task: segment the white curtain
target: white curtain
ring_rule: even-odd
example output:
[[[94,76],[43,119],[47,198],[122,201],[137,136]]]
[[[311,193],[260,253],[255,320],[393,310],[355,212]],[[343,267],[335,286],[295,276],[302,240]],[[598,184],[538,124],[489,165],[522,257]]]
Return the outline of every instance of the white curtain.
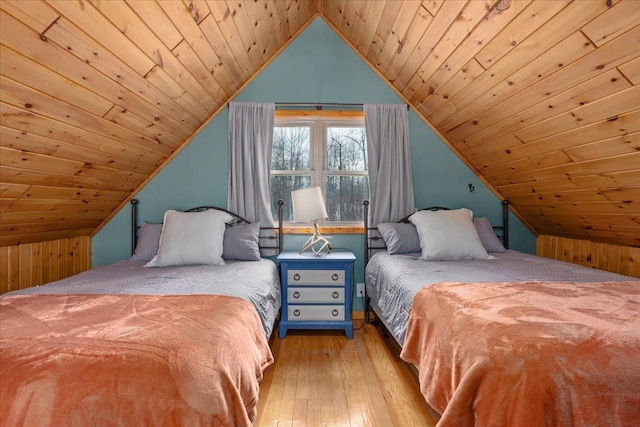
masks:
[[[412,181],[410,143],[407,106],[403,104],[381,104],[371,105],[364,105],[365,126],[367,142],[370,194],[370,203],[369,226],[374,227],[380,223],[397,221],[414,211],[414,197]]]
[[[228,202],[228,209],[252,222],[260,222],[262,227],[273,227],[274,223],[270,207],[270,173],[273,136],[275,103],[241,102],[230,102],[229,107],[229,117],[228,134],[230,152]]]

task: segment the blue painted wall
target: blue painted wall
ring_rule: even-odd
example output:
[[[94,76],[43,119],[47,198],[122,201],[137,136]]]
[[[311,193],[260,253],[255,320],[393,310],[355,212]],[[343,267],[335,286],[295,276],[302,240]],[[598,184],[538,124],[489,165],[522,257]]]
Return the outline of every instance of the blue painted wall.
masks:
[[[318,17],[309,27],[236,97],[236,101],[348,103],[402,103],[401,99]],[[228,158],[227,132],[228,110],[225,109],[166,167],[138,194],[140,219],[149,222],[160,222],[166,209],[184,209],[201,205],[227,206]],[[416,206],[421,207],[435,205],[471,208],[477,216],[487,216],[496,224],[501,218],[501,203],[437,136],[411,111],[409,116],[412,151],[412,166]],[[128,207],[119,212],[94,238],[92,244],[93,266],[104,265],[130,257],[130,211]],[[535,237],[512,214],[511,221],[511,248],[535,254]],[[339,235],[332,238],[333,246],[352,249],[358,258],[356,265],[356,282],[363,282],[363,252],[361,235]],[[286,236],[285,248],[296,249],[300,247],[308,236]],[[470,193],[468,183],[475,185],[475,191]]]

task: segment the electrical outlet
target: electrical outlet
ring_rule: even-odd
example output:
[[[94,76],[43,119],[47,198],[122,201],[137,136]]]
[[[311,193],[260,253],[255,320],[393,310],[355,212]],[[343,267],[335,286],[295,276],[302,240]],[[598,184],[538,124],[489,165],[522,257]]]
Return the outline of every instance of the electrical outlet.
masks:
[[[357,297],[364,297],[364,291],[365,293],[364,287],[364,283],[357,283],[356,287]]]

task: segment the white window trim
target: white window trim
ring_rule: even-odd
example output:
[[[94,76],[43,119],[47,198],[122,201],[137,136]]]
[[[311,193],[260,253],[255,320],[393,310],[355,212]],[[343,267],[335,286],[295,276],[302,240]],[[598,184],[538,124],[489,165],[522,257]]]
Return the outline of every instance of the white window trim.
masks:
[[[327,143],[327,127],[364,127],[364,115],[360,120],[352,117],[342,119],[338,117],[323,117],[299,119],[288,117],[279,118],[276,116],[274,123],[274,127],[290,126],[310,126],[310,136],[312,146],[310,152],[310,170],[271,170],[271,175],[300,176],[311,175],[311,185],[320,187],[326,201],[326,190],[325,185],[327,177],[332,175],[341,176],[368,176],[368,170],[364,171],[329,171],[327,167],[327,161],[325,156]],[[322,220],[317,223],[326,227],[338,226],[336,227],[345,226],[351,227],[361,225],[361,221],[334,221]],[[292,221],[284,221],[287,226],[300,225]],[[316,168],[316,159],[321,159],[321,169]],[[315,141],[321,141],[320,145]]]

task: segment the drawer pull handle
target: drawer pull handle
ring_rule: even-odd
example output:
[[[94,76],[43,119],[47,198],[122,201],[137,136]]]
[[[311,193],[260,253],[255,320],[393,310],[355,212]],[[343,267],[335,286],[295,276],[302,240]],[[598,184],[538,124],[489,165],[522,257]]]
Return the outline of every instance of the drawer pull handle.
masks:
[[[300,297],[300,293],[297,291],[293,293],[293,297],[297,299],[298,298]]]
[[[293,316],[297,316],[296,317],[300,315],[300,310],[296,309],[297,310],[294,310],[293,314],[295,315]]]
[[[332,294],[333,298],[335,299],[339,298],[339,293],[336,291],[335,290]]]
[[[333,309],[335,310],[332,310],[332,314],[335,318],[336,315],[337,317],[339,313],[337,309]]]
[[[294,276],[294,280],[296,281],[300,280],[300,276],[299,274],[295,274]]]
[[[333,274],[332,276],[332,280],[335,281],[337,281],[339,277],[338,274]]]

